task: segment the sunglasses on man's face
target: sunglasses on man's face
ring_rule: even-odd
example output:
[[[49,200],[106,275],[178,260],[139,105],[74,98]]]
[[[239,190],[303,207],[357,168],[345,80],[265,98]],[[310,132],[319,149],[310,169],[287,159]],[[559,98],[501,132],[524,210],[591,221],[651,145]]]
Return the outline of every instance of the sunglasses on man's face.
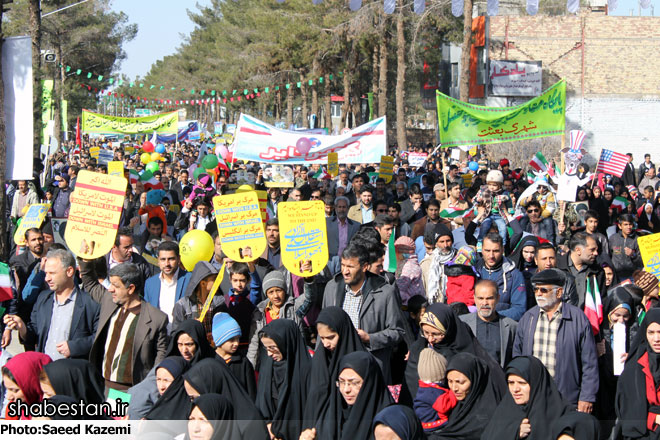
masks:
[[[541,212],[537,209],[531,209],[526,211],[528,212],[526,213],[536,213]]]

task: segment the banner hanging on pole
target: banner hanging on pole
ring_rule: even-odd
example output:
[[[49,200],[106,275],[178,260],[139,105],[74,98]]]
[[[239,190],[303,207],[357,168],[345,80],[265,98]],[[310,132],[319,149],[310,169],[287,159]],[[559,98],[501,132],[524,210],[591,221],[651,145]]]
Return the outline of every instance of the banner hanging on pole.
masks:
[[[566,83],[562,80],[555,84],[540,96],[533,99],[522,105],[511,107],[486,107],[466,103],[437,92],[437,102],[440,136],[442,147],[449,147],[470,144],[491,144],[560,135],[565,131],[566,89]]]

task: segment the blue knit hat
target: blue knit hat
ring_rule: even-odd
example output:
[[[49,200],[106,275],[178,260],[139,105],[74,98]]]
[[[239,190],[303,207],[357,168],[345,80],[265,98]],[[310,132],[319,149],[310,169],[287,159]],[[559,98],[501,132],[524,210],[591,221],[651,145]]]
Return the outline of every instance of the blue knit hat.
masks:
[[[212,323],[212,334],[215,345],[218,347],[233,337],[242,335],[239,324],[227,313],[220,312],[214,315]]]

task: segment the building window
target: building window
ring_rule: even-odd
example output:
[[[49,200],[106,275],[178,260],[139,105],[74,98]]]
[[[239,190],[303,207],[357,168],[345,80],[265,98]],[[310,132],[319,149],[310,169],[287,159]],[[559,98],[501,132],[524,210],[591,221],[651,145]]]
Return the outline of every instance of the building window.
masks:
[[[332,103],[331,108],[331,116],[337,118],[341,117],[341,103]]]
[[[477,85],[485,85],[486,71],[485,48],[480,46],[477,50]]]

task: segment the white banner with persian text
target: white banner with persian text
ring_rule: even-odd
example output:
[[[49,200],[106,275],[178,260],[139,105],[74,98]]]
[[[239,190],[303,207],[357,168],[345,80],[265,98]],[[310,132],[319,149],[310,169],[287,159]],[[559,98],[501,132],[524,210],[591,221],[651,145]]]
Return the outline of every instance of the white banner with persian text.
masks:
[[[539,96],[542,92],[542,66],[540,61],[521,62],[517,61],[490,60],[490,84],[492,88],[491,94],[497,96]]]
[[[338,153],[338,163],[349,164],[372,163],[379,163],[382,155],[386,155],[387,138],[386,129],[386,118],[382,117],[337,136],[303,133],[279,129],[255,118],[242,114],[237,125],[234,140],[231,149],[236,159],[269,163],[294,164],[327,164],[327,154],[334,152]]]

